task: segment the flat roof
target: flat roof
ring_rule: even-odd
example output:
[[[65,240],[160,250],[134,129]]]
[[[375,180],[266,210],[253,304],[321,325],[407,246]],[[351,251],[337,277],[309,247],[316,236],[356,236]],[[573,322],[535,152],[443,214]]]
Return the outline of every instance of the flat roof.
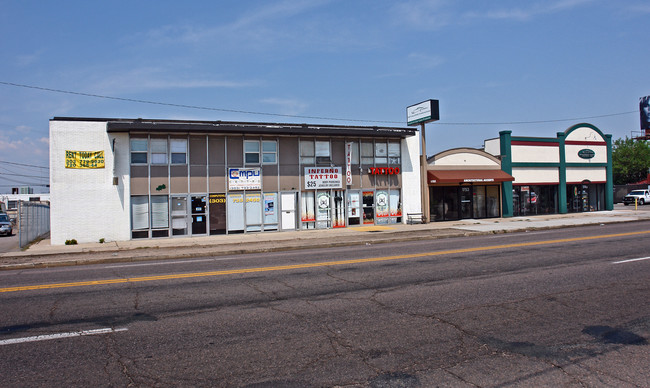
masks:
[[[171,120],[159,119],[89,118],[73,117],[54,117],[49,121],[78,121],[107,122],[107,132],[112,133],[150,132],[163,133],[193,132],[198,133],[234,133],[278,135],[321,136],[349,136],[390,137],[403,138],[415,135],[416,130],[411,128],[367,126],[356,126],[305,124],[216,121]]]

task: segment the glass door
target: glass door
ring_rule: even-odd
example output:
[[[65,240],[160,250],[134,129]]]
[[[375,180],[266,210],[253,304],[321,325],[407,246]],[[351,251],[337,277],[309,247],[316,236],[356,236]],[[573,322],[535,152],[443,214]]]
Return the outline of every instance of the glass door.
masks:
[[[331,227],[331,195],[329,190],[327,191],[318,191],[316,195],[316,228],[323,229]]]
[[[192,207],[191,211],[192,215],[192,235],[205,235],[207,232],[207,220],[206,216],[207,202],[207,195],[191,195],[191,203]]]
[[[461,219],[468,219],[473,218],[472,213],[472,187],[466,186],[461,186],[460,189],[461,214]]]

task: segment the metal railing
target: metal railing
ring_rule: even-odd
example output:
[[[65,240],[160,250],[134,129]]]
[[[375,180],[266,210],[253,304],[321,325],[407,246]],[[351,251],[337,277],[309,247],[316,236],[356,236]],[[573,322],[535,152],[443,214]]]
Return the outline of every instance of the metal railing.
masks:
[[[20,249],[37,239],[49,233],[50,229],[50,207],[48,203],[34,202],[19,201],[17,221],[19,234],[19,241]]]

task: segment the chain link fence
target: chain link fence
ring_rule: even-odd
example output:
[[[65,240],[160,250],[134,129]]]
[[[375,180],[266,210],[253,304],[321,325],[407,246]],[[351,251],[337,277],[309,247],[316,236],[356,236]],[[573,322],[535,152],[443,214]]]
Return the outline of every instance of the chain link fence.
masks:
[[[50,207],[48,203],[34,202],[30,202],[20,201],[18,208],[18,215],[17,219],[19,235],[19,243],[21,249],[38,238],[44,236],[50,232]]]

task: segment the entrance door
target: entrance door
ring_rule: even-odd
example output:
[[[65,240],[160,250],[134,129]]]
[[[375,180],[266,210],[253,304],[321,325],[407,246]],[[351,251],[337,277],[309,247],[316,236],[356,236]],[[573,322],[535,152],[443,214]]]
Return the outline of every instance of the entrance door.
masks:
[[[185,196],[172,196],[171,210],[172,228],[172,236],[183,236],[188,234],[188,220],[187,197]]]
[[[472,188],[464,186],[465,187],[460,187],[460,191],[461,213],[461,219],[468,219],[472,218]]]
[[[192,215],[192,235],[205,235],[207,232],[207,220],[206,216],[207,202],[207,195],[191,195],[191,203],[192,207],[191,211]]]
[[[321,229],[331,228],[331,194],[329,190],[326,191],[318,191],[316,195],[316,228]]]
[[[363,224],[374,224],[374,191],[364,191],[362,199],[363,213]]]
[[[297,197],[297,193],[293,192],[287,193],[281,193],[281,226],[282,230],[296,230],[296,215]]]

